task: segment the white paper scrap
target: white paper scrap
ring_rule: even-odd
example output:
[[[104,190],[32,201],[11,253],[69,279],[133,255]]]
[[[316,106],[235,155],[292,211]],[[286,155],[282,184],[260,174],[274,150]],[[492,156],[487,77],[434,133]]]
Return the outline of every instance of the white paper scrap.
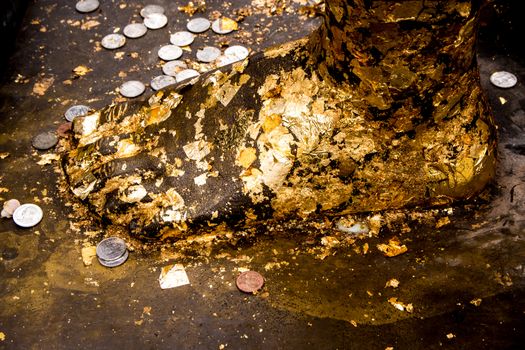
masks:
[[[168,289],[190,284],[188,277],[182,264],[172,264],[174,265],[169,265],[162,268],[159,278],[160,287],[163,289]]]

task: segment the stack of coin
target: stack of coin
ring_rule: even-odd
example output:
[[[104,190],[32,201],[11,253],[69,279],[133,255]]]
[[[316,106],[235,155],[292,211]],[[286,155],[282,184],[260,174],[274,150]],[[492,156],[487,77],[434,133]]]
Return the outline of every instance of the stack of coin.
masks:
[[[97,257],[101,265],[108,267],[115,267],[120,265],[124,263],[127,259],[129,254],[126,245],[125,241],[120,238],[116,237],[110,237],[103,240],[97,245],[96,250]]]

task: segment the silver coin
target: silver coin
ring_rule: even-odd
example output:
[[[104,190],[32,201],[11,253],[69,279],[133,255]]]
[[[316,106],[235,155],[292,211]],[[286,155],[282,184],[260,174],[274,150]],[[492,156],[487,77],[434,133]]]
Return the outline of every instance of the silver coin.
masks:
[[[108,261],[112,261],[121,258],[127,251],[126,242],[122,239],[118,237],[109,237],[99,242],[96,248],[96,254],[98,258],[103,260],[107,262]]]
[[[221,54],[221,53],[220,49],[214,47],[208,46],[204,47],[204,48],[197,51],[196,56],[199,61],[206,63],[212,62],[218,58]]]
[[[167,24],[168,20],[166,16],[164,14],[158,13],[152,13],[144,18],[144,25],[149,29],[156,30],[154,29],[159,29],[163,27]]]
[[[174,77],[167,75],[159,75],[161,76],[157,76],[152,79],[150,85],[152,89],[156,91],[168,86],[172,85],[176,83],[176,79]]]
[[[101,44],[104,48],[112,50],[113,49],[117,49],[125,45],[126,41],[126,37],[121,34],[115,33],[107,35],[101,40]]]
[[[121,265],[127,260],[129,256],[129,253],[126,249],[126,251],[121,257],[114,260],[109,260],[109,261],[99,258],[98,257],[98,261],[100,262],[100,264],[106,267],[116,267]]]
[[[189,31],[195,33],[202,33],[206,31],[210,28],[211,24],[211,23],[208,19],[199,17],[200,18],[195,18],[189,21],[186,26]]]
[[[126,37],[131,38],[137,38],[141,37],[145,35],[147,31],[147,27],[142,23],[133,23],[126,25],[123,30],[123,33]]]
[[[71,107],[65,112],[65,117],[67,121],[72,122],[75,118],[80,116],[84,116],[88,114],[90,109],[88,106],[82,105],[75,105]]]
[[[121,85],[119,90],[121,95],[125,97],[132,98],[136,97],[142,94],[145,90],[145,86],[142,82],[134,80],[130,81],[125,82]]]
[[[224,53],[226,56],[230,56],[234,57],[238,61],[245,59],[249,55],[249,51],[246,47],[239,45],[234,45],[227,48]]]
[[[180,47],[187,46],[193,43],[195,35],[191,33],[186,31],[180,31],[170,35],[170,40],[171,44],[175,45]]]
[[[37,149],[40,150],[47,150],[53,147],[58,143],[58,139],[55,133],[53,132],[45,132],[39,134],[33,138],[32,142],[32,146]]]
[[[163,60],[168,61],[175,60],[181,57],[183,53],[182,49],[179,47],[175,45],[165,45],[158,50],[158,56]]]
[[[177,60],[176,60],[165,63],[162,67],[162,70],[164,74],[175,77],[177,73],[185,69],[187,69],[187,65],[185,62]]]
[[[165,13],[165,9],[161,6],[152,4],[154,5],[148,5],[141,9],[140,14],[143,18],[144,18],[154,13],[164,14]]]
[[[197,77],[201,74],[195,70],[191,69],[185,69],[176,74],[176,76],[175,77],[177,82],[182,82],[182,81],[196,77]]]
[[[83,13],[87,13],[92,12],[99,8],[99,4],[100,5],[98,0],[81,0],[77,2],[75,7],[77,11]]]
[[[491,83],[498,87],[503,88],[510,88],[516,85],[517,83],[517,77],[513,74],[509,72],[503,71],[498,71],[493,73],[490,77],[490,79]]]
[[[220,19],[216,19],[212,24],[211,27],[214,32],[218,34],[228,34],[232,32],[234,30],[230,28],[225,28],[224,24],[223,23],[223,19],[219,18]]]
[[[43,212],[41,208],[36,204],[28,203],[29,204],[24,204],[20,206],[14,211],[13,215],[13,219],[16,224],[21,227],[32,227],[38,224],[42,220],[43,216]]]

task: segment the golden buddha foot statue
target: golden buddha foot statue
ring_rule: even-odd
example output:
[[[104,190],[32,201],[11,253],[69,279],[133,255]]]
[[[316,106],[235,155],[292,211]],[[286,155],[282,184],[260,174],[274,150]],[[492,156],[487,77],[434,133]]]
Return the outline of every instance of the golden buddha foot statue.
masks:
[[[402,1],[327,0],[323,26],[306,38],[279,46],[158,92],[146,101],[115,104],[74,121],[74,148],[64,157],[63,166],[73,193],[89,205],[95,213],[115,224],[126,225],[137,237],[182,236],[189,227],[224,222],[234,225],[244,225],[272,218],[305,217],[318,213],[334,215],[408,207],[441,205],[476,195],[494,175],[496,137],[494,124],[480,85],[475,52],[476,32],[481,1],[468,0]]]

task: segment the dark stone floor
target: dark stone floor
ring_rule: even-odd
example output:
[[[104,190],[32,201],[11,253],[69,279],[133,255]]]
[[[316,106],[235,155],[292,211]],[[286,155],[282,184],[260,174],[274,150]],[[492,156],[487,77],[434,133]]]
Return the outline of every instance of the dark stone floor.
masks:
[[[101,10],[85,16],[74,11],[74,1],[31,0],[0,88],[0,153],[10,153],[0,161],[0,198],[38,203],[44,210],[44,220],[32,229],[21,229],[8,219],[0,219],[0,349],[360,349],[449,349],[519,349],[525,342],[525,110],[525,60],[520,47],[507,37],[520,29],[515,9],[497,2],[488,8],[483,23],[479,54],[480,76],[500,128],[499,168],[490,199],[467,205],[476,209],[453,208],[449,225],[437,229],[423,225],[361,241],[372,247],[367,255],[343,249],[321,261],[305,247],[303,229],[271,235],[223,249],[222,254],[183,261],[192,285],[161,291],[157,280],[161,267],[176,261],[165,252],[132,252],[125,265],[114,269],[83,265],[80,250],[84,241],[99,238],[103,231],[76,230],[77,213],[56,189],[61,175],[55,164],[37,165],[44,154],[31,149],[31,138],[41,131],[54,130],[64,121],[63,113],[71,104],[86,103],[97,109],[119,98],[115,90],[126,78],[147,81],[160,73],[155,49],[168,42],[168,31],[181,30],[188,16],[177,11],[178,1],[151,0],[166,7],[171,18],[167,28],[149,32],[145,38],[130,41],[118,53],[95,49],[97,40],[138,16],[143,0],[101,1]],[[214,10],[235,18],[237,9],[268,3],[241,22],[239,34],[220,38],[257,50],[301,35],[315,28],[315,21],[298,16],[299,1],[206,1],[208,18]],[[237,291],[234,279],[242,267],[261,271],[267,280],[262,293],[252,297]],[[374,248],[377,243],[387,241],[390,235],[397,235],[408,245],[408,253],[387,259]],[[487,79],[494,70],[512,71],[520,80],[515,88],[504,90],[493,87]],[[397,311],[387,300],[392,297],[414,305],[414,313]],[[218,41],[218,36],[210,32],[198,39],[193,48]],[[71,71],[81,64],[93,70],[81,77]],[[385,288],[385,283],[393,277],[401,282],[397,289]],[[89,20],[100,23],[90,29],[81,29]],[[288,5],[281,15],[275,4]],[[265,271],[268,262],[282,264]],[[48,88],[40,95],[36,83]],[[192,58],[196,51],[184,54]]]

